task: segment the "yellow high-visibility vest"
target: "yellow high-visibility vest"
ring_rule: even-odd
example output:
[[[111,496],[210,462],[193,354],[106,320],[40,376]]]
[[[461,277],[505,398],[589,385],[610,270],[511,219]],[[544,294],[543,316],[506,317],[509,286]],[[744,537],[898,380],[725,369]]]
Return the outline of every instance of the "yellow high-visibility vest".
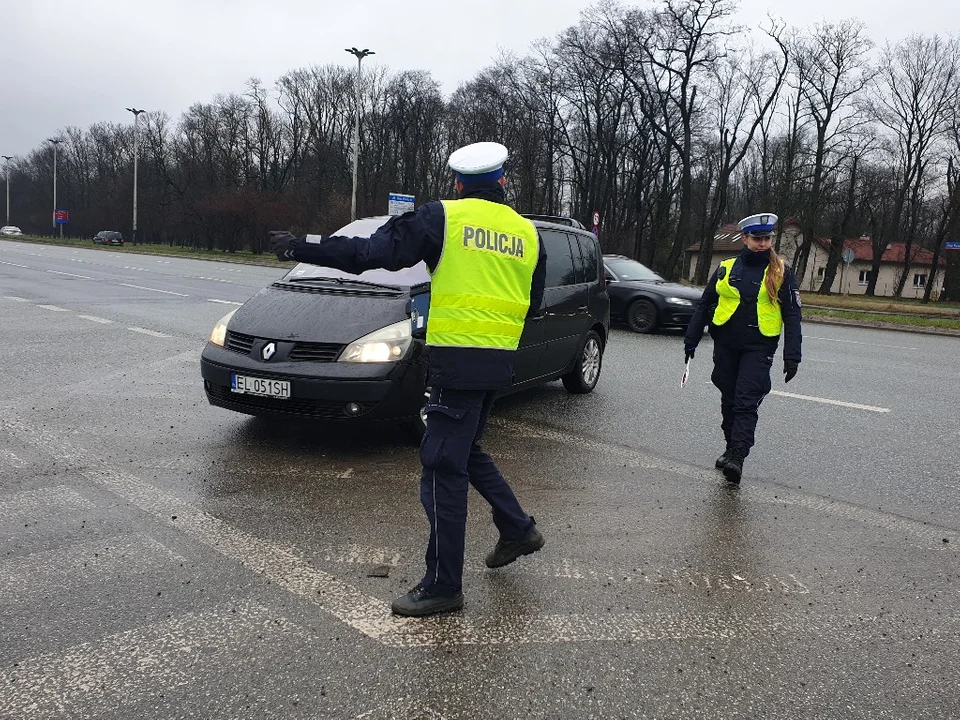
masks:
[[[539,244],[537,231],[531,222],[506,205],[474,198],[442,202],[446,218],[446,233],[441,258],[432,274],[427,326],[427,345],[517,350],[529,307],[533,273],[538,260]]]
[[[730,319],[740,304],[740,294],[738,289],[730,284],[729,280],[732,267],[738,258],[731,258],[721,262],[721,267],[726,268],[722,278],[718,279],[716,285],[719,301],[713,315],[712,324],[717,325],[722,325]],[[760,331],[764,336],[777,337],[781,334],[783,323],[781,309],[779,304],[772,302],[765,288],[768,268],[765,268],[757,299],[757,318]]]

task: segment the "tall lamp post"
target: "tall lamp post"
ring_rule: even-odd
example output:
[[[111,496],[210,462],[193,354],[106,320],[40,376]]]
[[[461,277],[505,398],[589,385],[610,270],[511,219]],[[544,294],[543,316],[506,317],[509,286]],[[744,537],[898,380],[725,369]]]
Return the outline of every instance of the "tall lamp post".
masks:
[[[9,168],[10,162],[13,158],[12,156],[6,156],[1,156],[5,160],[6,170],[6,224],[10,226],[10,172]]]
[[[137,238],[137,185],[138,163],[138,123],[139,115],[145,112],[145,110],[127,107],[126,110],[130,112],[134,115],[134,167],[133,190],[133,209],[132,232],[132,243],[136,246]]]
[[[50,139],[46,140],[52,144],[54,149],[53,176],[53,233],[56,234],[56,229],[57,225],[56,220],[57,201],[56,200],[57,178],[57,151],[58,145],[63,141],[60,139]],[[62,223],[60,226],[60,235],[62,238]]]
[[[355,56],[358,61],[358,66],[356,88],[356,113],[354,135],[353,180],[353,184],[351,210],[351,221],[356,220],[356,204],[358,173],[359,143],[359,133],[361,109],[361,64],[364,57],[375,54],[374,51],[367,49],[360,50],[355,47],[345,48],[345,51]]]

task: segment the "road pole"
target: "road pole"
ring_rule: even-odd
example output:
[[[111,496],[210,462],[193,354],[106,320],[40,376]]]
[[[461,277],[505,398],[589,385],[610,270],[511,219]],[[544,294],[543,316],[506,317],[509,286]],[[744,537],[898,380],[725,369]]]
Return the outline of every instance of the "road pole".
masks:
[[[6,225],[10,225],[10,167],[9,169],[10,161],[14,158],[11,156],[1,156],[6,162]]]
[[[356,112],[353,143],[354,143],[353,166],[353,183],[351,207],[351,221],[356,220],[357,191],[358,179],[359,139],[359,132],[362,100],[361,95],[361,67],[362,59],[369,55],[375,54],[375,52],[368,49],[359,50],[355,47],[350,48],[346,48],[345,51],[357,57],[358,63],[356,86]]]
[[[132,229],[132,236],[131,240],[134,246],[137,244],[137,204],[138,182],[137,178],[138,174],[138,121],[139,117],[145,110],[133,108],[125,108],[128,111],[134,114],[134,166],[133,189],[133,206]]]

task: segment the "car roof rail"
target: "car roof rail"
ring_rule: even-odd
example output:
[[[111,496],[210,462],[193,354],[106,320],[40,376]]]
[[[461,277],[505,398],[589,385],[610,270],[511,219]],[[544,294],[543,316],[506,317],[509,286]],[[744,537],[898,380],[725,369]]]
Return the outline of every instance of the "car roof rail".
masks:
[[[554,224],[570,226],[578,229],[585,230],[584,225],[574,218],[563,216],[556,216],[540,214],[521,213],[522,216],[528,219],[554,223]]]

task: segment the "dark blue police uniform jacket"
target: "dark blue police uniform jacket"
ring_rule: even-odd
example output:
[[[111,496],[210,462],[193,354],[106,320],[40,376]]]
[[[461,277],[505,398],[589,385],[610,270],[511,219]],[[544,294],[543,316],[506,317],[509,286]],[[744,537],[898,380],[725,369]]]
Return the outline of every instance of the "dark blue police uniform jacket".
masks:
[[[445,238],[445,213],[441,201],[432,201],[411,212],[392,218],[368,238],[325,236],[322,243],[307,243],[303,237],[296,243],[295,258],[301,261],[334,268],[357,274],[375,268],[398,270],[424,261],[432,272],[439,262]],[[514,352],[509,350],[428,346],[428,386],[464,390],[498,390],[510,385],[513,377]],[[538,262],[533,275],[529,315],[535,314],[541,304],[544,292],[546,251],[540,239]],[[475,198],[506,204],[504,191],[498,183],[466,185],[462,198]]]
[[[719,301],[716,286],[720,267],[711,277],[686,331],[685,342],[686,347],[695,347],[701,339],[704,326],[709,323],[711,335],[717,344],[741,350],[768,350],[772,356],[779,344],[779,337],[767,337],[760,332],[756,309],[756,302],[759,292],[766,292],[766,288],[762,286],[763,275],[768,263],[769,253],[754,253],[744,247],[731,268],[730,281],[740,292],[741,302],[734,314],[727,322],[719,326],[712,323],[713,311]],[[784,342],[783,359],[800,362],[802,337],[799,292],[794,271],[785,264],[784,277],[778,295],[784,326]]]

